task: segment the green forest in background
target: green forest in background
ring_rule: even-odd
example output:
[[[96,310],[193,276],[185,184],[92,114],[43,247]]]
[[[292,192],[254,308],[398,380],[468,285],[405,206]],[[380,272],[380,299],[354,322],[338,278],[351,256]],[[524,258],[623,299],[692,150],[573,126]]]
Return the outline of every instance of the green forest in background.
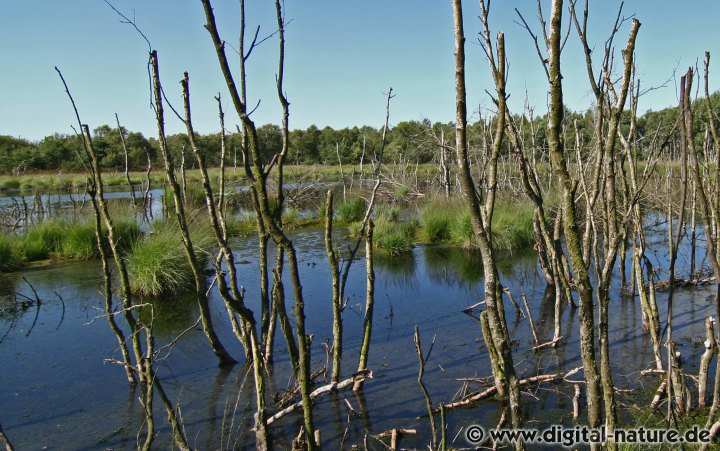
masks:
[[[289,164],[338,164],[339,160],[344,164],[356,164],[371,159],[380,146],[382,129],[369,126],[336,129],[312,125],[306,129],[298,129],[290,131]],[[77,154],[83,152],[81,136],[69,134],[53,134],[36,142],[0,134],[0,174],[19,175],[28,172],[55,170],[73,172],[82,170]],[[385,161],[395,163],[427,163],[437,160],[439,146],[443,143],[451,147],[454,142],[454,124],[425,121],[400,121],[390,130],[384,157]],[[638,140],[640,150],[652,141],[664,141],[669,133],[677,133],[673,128],[677,115],[677,107],[671,107],[658,111],[649,111],[638,118]],[[93,130],[94,143],[104,169],[119,171],[125,169],[125,160],[119,128],[103,125]],[[149,157],[153,166],[162,164],[157,139],[121,128],[128,151],[129,170],[146,169]],[[566,138],[574,141],[576,124],[585,143],[593,140],[593,110],[583,113],[567,111],[565,117]],[[279,125],[267,124],[258,128],[257,132],[262,156],[268,161],[282,149],[282,133]],[[523,136],[530,140],[532,134],[542,142],[536,143],[544,149],[546,116],[531,119],[526,115],[514,117]],[[482,149],[491,139],[487,133],[493,126],[482,119],[469,125],[469,143],[471,148]],[[214,166],[219,165],[220,132],[198,136],[199,147],[206,153],[209,163]],[[227,148],[226,155],[228,165],[242,165],[241,138],[239,133],[226,133]],[[192,156],[186,133],[167,136],[167,144],[179,162],[184,149],[187,156]],[[701,143],[707,116],[704,99],[699,99],[692,105],[697,119],[695,135]],[[720,91],[710,97],[720,114]],[[630,113],[625,111],[623,126],[628,127]],[[188,158],[188,168],[193,168],[194,158]]]

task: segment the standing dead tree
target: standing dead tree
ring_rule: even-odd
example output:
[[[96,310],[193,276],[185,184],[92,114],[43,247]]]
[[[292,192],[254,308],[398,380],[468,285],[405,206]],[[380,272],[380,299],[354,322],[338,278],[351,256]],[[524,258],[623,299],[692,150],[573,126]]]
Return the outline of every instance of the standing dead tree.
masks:
[[[139,336],[140,326],[132,308],[132,294],[126,265],[115,240],[115,229],[104,195],[104,187],[97,156],[92,145],[92,141],[88,126],[82,122],[73,98],[60,70],[56,67],[74,111],[78,125],[82,132],[82,137],[84,156],[78,155],[88,177],[88,192],[90,196],[93,208],[95,224],[95,236],[103,267],[105,298],[105,309],[110,327],[117,339],[123,359],[123,364],[129,383],[135,383],[136,379],[134,374],[139,368],[143,353],[141,341]],[[131,345],[135,362],[131,360],[126,338],[114,318],[114,312],[109,261],[105,246],[106,238],[110,247],[112,255],[117,266],[122,289],[123,303],[123,315],[130,329]],[[103,223],[107,231],[107,239],[103,227]],[[140,382],[144,381],[141,375]]]
[[[183,431],[177,419],[177,413],[162,387],[153,367],[156,355],[154,349],[154,339],[152,331],[152,318],[149,324],[141,320],[134,311],[144,306],[133,303],[127,268],[124,258],[120,253],[114,225],[104,194],[104,187],[101,170],[88,125],[83,124],[68,87],[60,71],[56,68],[73,106],[76,118],[81,129],[86,160],[80,157],[89,177],[88,184],[95,216],[95,229],[96,243],[102,259],[106,302],[106,313],[112,330],[119,342],[123,359],[122,364],[132,385],[139,379],[141,391],[140,401],[145,411],[145,432],[142,449],[151,449],[155,436],[152,404],[154,390],[157,389],[168,415],[168,420],[172,427],[174,444],[181,450],[190,449]],[[115,312],[112,303],[111,277],[105,245],[109,245],[119,272],[123,297],[123,307],[122,311],[130,329],[131,340],[135,363],[131,362],[124,335],[114,319]],[[138,448],[142,438],[138,435]],[[145,347],[142,343],[143,334],[145,339]],[[103,221],[107,232],[102,227]]]
[[[582,159],[578,156],[579,174],[585,200],[586,213],[585,232],[583,240],[583,258],[587,264],[590,260],[591,249],[594,257],[594,266],[599,275],[596,292],[599,308],[598,326],[600,358],[600,371],[607,427],[612,432],[616,426],[617,418],[609,351],[609,316],[610,288],[620,247],[627,233],[628,222],[619,213],[617,185],[619,160],[617,150],[617,139],[621,116],[623,112],[631,83],[635,43],[640,24],[637,19],[633,19],[626,47],[623,51],[622,79],[617,91],[610,77],[613,61],[612,53],[614,37],[625,19],[621,19],[622,6],[619,11],[610,36],[606,42],[600,78],[596,79],[591,50],[587,37],[588,1],[586,0],[582,25],[577,16],[574,2],[571,2],[570,12],[585,53],[586,68],[590,84],[596,99],[594,152],[596,156],[590,187],[580,167]],[[602,225],[602,240],[598,239],[600,222]],[[595,207],[597,200],[601,200],[600,213]]]
[[[297,351],[297,360],[293,365],[301,394],[304,420],[304,437],[309,449],[317,448],[312,411],[312,401],[310,397],[310,342],[305,329],[305,309],[297,255],[294,245],[284,232],[277,218],[282,210],[282,204],[277,204],[274,211],[270,208],[270,199],[267,183],[267,179],[273,167],[283,165],[287,147],[283,146],[283,151],[275,156],[270,163],[264,165],[260,152],[256,127],[249,115],[246,102],[243,100],[236,84],[225,53],[225,43],[220,37],[211,3],[207,0],[201,0],[206,18],[206,26],[216,51],[220,68],[226,82],[232,101],[246,134],[247,144],[245,151],[245,160],[246,174],[252,185],[253,199],[258,215],[258,220],[279,248],[283,250],[287,261],[295,304]],[[276,6],[280,28],[284,27],[279,1]],[[282,178],[279,177],[277,190],[282,191]],[[287,105],[284,105],[284,116],[287,116]],[[282,86],[279,82],[278,87],[282,93]],[[284,50],[279,55],[284,59]],[[278,82],[282,79],[278,73]],[[282,195],[277,200],[282,201]],[[282,173],[280,168],[277,173]]]
[[[550,23],[550,30],[546,40],[547,54],[547,67],[550,90],[548,120],[546,137],[554,174],[560,183],[563,226],[563,230],[572,267],[579,304],[580,338],[580,351],[585,375],[588,406],[588,422],[590,427],[599,427],[601,419],[600,383],[595,352],[595,323],[593,315],[593,293],[587,262],[583,255],[582,240],[578,226],[579,222],[575,200],[578,182],[571,177],[562,129],[564,114],[562,79],[560,62],[562,34],[562,16],[563,4],[562,0],[553,0],[551,8]],[[543,36],[547,32],[543,22]]]
[[[708,127],[711,133],[712,142],[716,152],[716,172],[714,177],[703,177],[702,171],[702,163],[698,155],[698,150],[692,137],[687,138],[687,144],[690,162],[690,167],[697,191],[698,203],[702,219],[705,225],[705,234],[709,259],[716,277],[720,276],[720,241],[718,241],[720,204],[720,158],[720,151],[720,137],[717,130],[718,117],[713,108],[709,91],[709,71],[710,53],[706,52],[705,59],[704,88],[708,120]],[[720,366],[720,359],[718,359],[714,384],[713,399],[706,427],[712,426],[716,431],[720,425],[717,416],[720,405]],[[687,108],[683,115],[686,130],[692,131],[694,123],[691,109]],[[716,292],[716,313],[720,316],[720,282],[718,282],[718,288]],[[689,92],[685,94],[689,102]]]
[[[156,116],[156,123],[158,134],[158,142],[165,166],[167,180],[172,190],[177,221],[186,255],[192,269],[196,299],[201,316],[203,330],[222,366],[236,363],[235,359],[231,357],[215,332],[212,322],[207,296],[207,291],[204,273],[191,237],[181,188],[176,178],[174,161],[166,142],[164,111],[157,53],[154,49],[150,54],[150,65],[152,77],[152,85],[154,96],[154,108]]]
[[[649,334],[651,339],[656,369],[662,371],[663,367],[661,352],[660,323],[656,295],[653,267],[649,259],[645,256],[646,242],[643,222],[644,218],[640,205],[637,201],[632,207],[632,214],[630,219],[632,248],[631,265],[632,294],[637,291],[641,306],[643,327]],[[638,155],[639,150],[637,140],[637,104],[640,93],[639,81],[635,87],[634,81],[631,86],[630,125],[626,136],[618,131],[618,135],[624,150],[624,160],[627,164],[622,169],[621,175],[626,199],[630,198],[632,193],[638,193],[648,180],[657,161],[657,157],[654,151],[657,147],[651,144],[650,149],[646,157],[646,163],[642,173],[639,172]],[[653,137],[653,142],[658,140],[659,126]],[[624,260],[621,256],[620,266],[624,265]],[[647,279],[642,272],[646,269]]]
[[[208,173],[205,155],[198,147],[191,117],[189,79],[187,72],[181,82],[183,93],[185,116],[185,123],[190,145],[195,156],[201,176],[211,226],[229,274],[229,284],[217,258],[215,262],[216,278],[221,296],[225,303],[233,326],[239,339],[244,345],[253,363],[257,409],[255,419],[256,443],[258,447],[271,448],[270,436],[267,430],[266,421],[264,359],[263,355],[264,351],[263,345],[259,339],[256,328],[256,323],[253,312],[246,307],[244,301],[244,293],[239,287],[236,271],[234,254],[227,241],[227,233],[224,221],[215,201]],[[242,319],[241,327],[237,327],[235,317],[236,312]]]
[[[673,217],[672,204],[668,205],[669,264],[668,271],[669,282],[667,301],[667,313],[666,326],[667,338],[666,342],[667,352],[667,382],[668,404],[668,422],[673,416],[673,392],[676,406],[679,412],[684,411],[686,399],[686,390],[676,354],[676,350],[673,340],[673,320],[675,267],[679,250],[680,242],[685,232],[685,217],[687,190],[688,151],[696,157],[697,153],[694,148],[694,138],[692,134],[693,117],[690,107],[690,93],[692,88],[693,72],[691,68],[681,78],[679,114],[682,118],[680,122],[681,138],[681,155],[680,168],[681,172],[680,203],[677,215],[677,230],[673,231]]]
[[[128,186],[130,190],[131,200],[133,206],[137,206],[134,186],[131,180],[129,173],[129,158],[128,151],[125,139],[124,131],[120,124],[119,118],[116,112],[115,117],[118,128],[118,132],[120,137],[123,150],[124,158],[124,171]]]
[[[498,86],[496,105],[498,109],[495,134],[485,162],[484,187],[476,184],[472,176],[468,154],[466,92],[465,79],[465,41],[461,0],[452,0],[453,9],[455,48],[456,128],[456,155],[463,196],[469,207],[473,229],[481,254],[483,265],[485,301],[486,310],[481,313],[483,332],[491,361],[496,388],[501,396],[509,396],[512,426],[518,429],[521,425],[520,406],[520,393],[512,355],[502,299],[502,285],[499,278],[492,238],[492,222],[497,184],[497,166],[498,158],[505,134],[506,104],[506,95],[503,84]],[[487,25],[487,11],[485,0],[480,1],[484,30],[484,48],[495,80],[505,79],[506,62],[503,33],[498,33],[496,52],[494,48]]]
[[[390,87],[386,96],[386,116],[380,146],[380,152],[375,154],[372,163],[375,181],[358,233],[355,243],[348,248],[348,255],[341,259],[340,255],[333,247],[332,238],[333,216],[333,198],[332,191],[328,191],[326,202],[325,242],[326,252],[330,266],[332,282],[333,334],[332,357],[332,369],[331,380],[335,383],[339,382],[342,353],[342,314],[344,309],[343,302],[346,285],[352,264],[363,240],[370,223],[376,200],[382,181],[381,173],[382,159],[389,129],[390,101],[394,97],[392,87]],[[367,348],[363,347],[360,353],[360,363],[358,371],[364,371],[369,350],[369,336],[367,336]],[[366,310],[366,320],[369,311],[369,321],[372,321],[372,308]],[[372,255],[365,254],[372,262]],[[365,354],[365,364],[362,363]],[[372,246],[369,250],[372,254]],[[362,342],[365,344],[365,337]]]

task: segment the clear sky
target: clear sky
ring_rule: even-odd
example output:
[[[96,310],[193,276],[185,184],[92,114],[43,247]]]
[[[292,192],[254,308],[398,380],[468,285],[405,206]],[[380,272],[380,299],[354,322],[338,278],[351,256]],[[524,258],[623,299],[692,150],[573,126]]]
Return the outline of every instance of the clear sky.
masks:
[[[454,84],[452,12],[450,0],[287,0],[286,92],[291,105],[290,128],[366,125],[380,126],[384,118],[384,94],[391,85],[397,95],[392,101],[391,122],[427,119],[446,122],[454,119]],[[0,0],[0,133],[35,140],[53,133],[72,133],[73,114],[54,66],[61,68],[85,121],[92,127],[114,123],[116,112],[126,128],[155,137],[154,116],[149,104],[146,44],[130,26],[121,24],[117,15],[101,0]],[[217,107],[213,97],[220,91],[228,113],[225,125],[232,129],[238,121],[231,106],[208,33],[203,27],[205,21],[200,0],[112,0],[116,7],[134,18],[159,53],[160,71],[167,95],[178,107],[181,103],[179,80],[186,69],[190,75],[194,122],[199,133],[218,132]],[[712,51],[711,90],[720,89],[720,3],[716,0],[691,0],[680,6],[676,0],[627,0],[623,12],[628,16],[634,14],[642,23],[637,42],[638,73],[644,87],[662,85],[677,69],[678,74],[698,61],[701,69],[705,50]],[[491,9],[491,28],[505,32],[509,69],[510,108],[520,113],[526,92],[538,115],[545,111],[547,85],[533,45],[526,31],[516,24],[516,6],[537,31],[536,2],[531,0],[494,0]],[[257,124],[281,122],[274,82],[277,69],[277,38],[271,38],[258,47],[249,61],[249,103],[262,102],[252,117]],[[480,28],[478,2],[465,0],[465,14],[468,90],[471,119],[491,113],[492,103],[484,90],[492,90],[487,66],[477,41]],[[574,110],[585,110],[593,104],[581,51],[574,28],[563,55],[566,103]],[[613,0],[590,0],[590,40],[599,56],[620,3]],[[261,37],[275,30],[273,0],[246,0],[250,35],[259,24]],[[221,36],[233,45],[238,42],[238,0],[214,0]],[[674,82],[642,98],[640,110],[664,108],[677,102]],[[167,115],[168,133],[180,132],[183,128],[177,119]],[[626,23],[616,40],[619,48],[625,45],[629,27]]]

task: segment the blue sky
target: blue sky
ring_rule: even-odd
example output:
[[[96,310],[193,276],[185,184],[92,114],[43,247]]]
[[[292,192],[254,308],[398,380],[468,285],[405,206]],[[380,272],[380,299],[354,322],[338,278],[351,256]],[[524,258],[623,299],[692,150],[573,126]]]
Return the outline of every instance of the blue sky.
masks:
[[[391,123],[407,120],[451,121],[454,117],[453,54],[452,14],[450,0],[372,0],[356,1],[286,0],[287,27],[286,92],[291,104],[290,128],[305,128],[310,125],[341,127],[366,124],[380,126],[384,118],[384,94],[391,85],[397,95],[392,102]],[[154,114],[150,108],[147,72],[147,46],[131,27],[121,24],[117,15],[101,0],[0,0],[0,133],[36,140],[53,133],[72,133],[73,113],[53,66],[61,68],[85,121],[92,127],[114,123],[117,112],[125,128],[155,136]],[[204,28],[204,14],[199,0],[113,0],[113,4],[128,15],[133,15],[159,54],[161,76],[168,96],[179,107],[181,103],[179,80],[186,69],[190,75],[194,122],[199,133],[213,133],[219,129],[214,95],[221,92],[228,113],[225,125],[232,129],[238,121],[231,107],[208,34]],[[699,61],[701,69],[705,50],[712,52],[711,89],[720,87],[720,26],[720,3],[715,0],[693,0],[680,7],[675,0],[627,0],[624,15],[634,14],[642,23],[637,43],[638,73],[644,87],[657,86]],[[491,11],[491,28],[505,32],[509,69],[510,106],[514,112],[521,112],[526,90],[537,115],[545,111],[547,85],[529,35],[515,23],[517,7],[537,31],[536,4],[530,0],[494,0]],[[249,62],[249,103],[262,102],[252,118],[259,124],[280,122],[280,113],[274,82],[277,69],[277,39],[271,38],[256,49]],[[469,109],[474,119],[491,113],[492,104],[484,89],[492,90],[487,65],[476,41],[480,30],[477,1],[465,1],[465,20]],[[583,111],[593,104],[580,47],[574,29],[563,55],[565,96],[569,108]],[[620,3],[613,0],[591,0],[590,41],[600,54]],[[250,34],[259,24],[261,37],[275,31],[274,1],[246,0]],[[214,5],[222,37],[232,44],[238,43],[238,0],[215,0]],[[676,103],[676,91],[672,81],[667,87],[650,92],[641,99],[640,110],[659,109]],[[167,115],[168,133],[184,130],[177,119]],[[625,45],[629,24],[624,26],[617,38],[618,47]]]

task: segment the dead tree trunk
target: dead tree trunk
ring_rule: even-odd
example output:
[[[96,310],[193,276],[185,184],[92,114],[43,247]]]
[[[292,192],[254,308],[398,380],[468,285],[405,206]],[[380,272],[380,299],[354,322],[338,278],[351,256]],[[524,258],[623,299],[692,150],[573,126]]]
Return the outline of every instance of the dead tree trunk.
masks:
[[[520,428],[520,395],[505,319],[504,307],[502,303],[502,287],[499,279],[492,241],[491,228],[497,182],[497,160],[504,136],[506,105],[506,96],[503,84],[497,82],[505,79],[505,70],[504,35],[499,32],[497,40],[497,56],[493,50],[487,22],[487,13],[484,0],[481,3],[486,55],[489,61],[498,89],[497,103],[498,107],[497,124],[493,145],[488,157],[487,165],[488,171],[484,206],[472,176],[468,157],[466,92],[465,81],[465,59],[463,21],[461,0],[453,0],[455,47],[456,126],[456,148],[459,176],[464,197],[469,207],[473,228],[482,256],[484,277],[486,309],[491,342],[486,342],[488,347],[493,346],[498,350],[498,361],[492,365],[497,370],[494,375],[499,394],[509,396],[512,422],[514,428]]]
[[[215,17],[209,0],[201,0],[206,18],[206,26],[216,51],[221,71],[225,79],[234,106],[246,132],[248,146],[246,151],[247,155],[245,159],[246,174],[251,182],[258,209],[258,213],[271,237],[286,253],[295,304],[295,311],[298,358],[296,375],[301,392],[303,411],[305,440],[309,449],[316,449],[310,385],[310,343],[306,333],[304,303],[297,256],[293,244],[284,233],[270,209],[268,192],[266,182],[268,175],[274,164],[283,164],[285,148],[267,167],[263,164],[259,149],[257,133],[255,125],[248,115],[245,101],[241,98],[234,80],[225,52],[225,45],[218,32]],[[278,1],[276,2],[282,49],[284,41],[282,31],[284,25]],[[247,54],[241,55],[241,61],[245,61]],[[281,60],[285,53],[281,50]],[[282,185],[277,188],[282,191]],[[244,77],[240,77],[244,84]]]
[[[572,180],[568,168],[562,131],[564,112],[562,81],[560,62],[562,31],[562,14],[563,4],[562,0],[553,0],[551,9],[550,32],[547,42],[548,60],[548,75],[550,86],[550,94],[547,133],[548,146],[555,176],[560,183],[564,233],[575,279],[579,299],[580,347],[587,387],[588,423],[589,427],[599,427],[601,419],[600,383],[595,352],[595,339],[593,311],[593,291],[590,281],[588,266],[584,258],[575,203],[575,194],[578,184]]]
[[[370,219],[366,233],[366,275],[367,279],[366,288],[366,304],[363,330],[364,329],[357,373],[366,371],[370,347],[370,343],[372,334],[372,327],[374,307],[374,289],[375,277],[373,261],[373,239],[374,223]],[[353,387],[353,391],[361,390],[363,386],[364,380],[358,380]]]
[[[122,127],[121,127],[117,113],[115,115],[122,146],[124,154],[124,170],[126,179],[130,190],[131,200],[133,206],[137,206],[134,186],[131,180],[129,173],[129,160],[128,151]]]
[[[165,141],[164,115],[157,52],[153,50],[150,57],[154,98],[154,106],[156,117],[160,150],[165,164],[166,176],[173,193],[175,210],[185,252],[193,272],[196,300],[200,311],[203,330],[222,366],[236,363],[222,344],[213,327],[206,291],[204,275],[191,240],[181,188],[176,179],[173,161]]]

